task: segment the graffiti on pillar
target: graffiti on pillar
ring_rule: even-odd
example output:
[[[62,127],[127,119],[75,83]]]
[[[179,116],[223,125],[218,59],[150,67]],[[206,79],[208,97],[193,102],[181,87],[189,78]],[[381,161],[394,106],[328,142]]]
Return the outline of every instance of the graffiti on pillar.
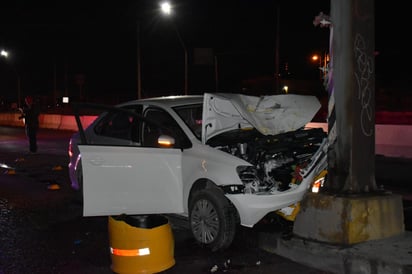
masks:
[[[374,131],[373,114],[373,106],[374,102],[372,102],[373,94],[372,88],[370,85],[374,70],[373,65],[373,60],[368,56],[367,52],[367,48],[365,40],[360,34],[356,34],[354,44],[355,66],[355,77],[357,86],[356,86],[358,93],[358,98],[360,105],[361,109],[360,114],[360,122],[362,133],[366,136],[371,137]]]

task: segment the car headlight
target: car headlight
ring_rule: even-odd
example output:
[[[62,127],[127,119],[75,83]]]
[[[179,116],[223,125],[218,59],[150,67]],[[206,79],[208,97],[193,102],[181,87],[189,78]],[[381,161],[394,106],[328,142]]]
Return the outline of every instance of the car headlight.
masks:
[[[324,185],[325,180],[327,175],[327,170],[322,170],[314,179],[312,184],[311,191],[314,193],[318,193],[320,190]]]

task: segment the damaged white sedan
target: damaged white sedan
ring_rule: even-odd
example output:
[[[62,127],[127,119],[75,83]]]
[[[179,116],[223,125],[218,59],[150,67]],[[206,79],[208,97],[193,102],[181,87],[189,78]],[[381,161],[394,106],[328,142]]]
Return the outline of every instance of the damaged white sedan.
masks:
[[[93,106],[105,110],[91,125],[83,129],[80,116],[76,115],[80,131],[71,137],[69,149],[70,160],[69,170],[72,186],[83,194],[83,216],[170,214],[177,214],[187,217],[194,237],[201,245],[216,250],[227,248],[232,243],[238,225],[252,227],[268,214],[284,209],[300,201],[315,177],[324,168],[317,160],[324,147],[326,135],[321,128],[311,129],[304,128],[321,107],[316,97],[290,94],[257,97],[239,94],[217,93],[207,93],[203,95],[162,97],[131,101],[113,107]]]

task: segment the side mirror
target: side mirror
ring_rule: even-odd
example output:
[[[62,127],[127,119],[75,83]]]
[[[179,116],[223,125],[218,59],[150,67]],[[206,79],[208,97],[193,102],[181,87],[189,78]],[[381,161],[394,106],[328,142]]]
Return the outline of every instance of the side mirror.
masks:
[[[173,137],[166,135],[160,135],[157,141],[159,147],[166,148],[174,147],[175,143],[175,139]]]

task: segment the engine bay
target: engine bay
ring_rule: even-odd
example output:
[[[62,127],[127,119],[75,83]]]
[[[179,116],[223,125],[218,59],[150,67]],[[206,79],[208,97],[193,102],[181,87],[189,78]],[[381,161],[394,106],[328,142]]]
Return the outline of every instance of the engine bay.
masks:
[[[311,158],[319,148],[326,134],[321,128],[314,128],[312,129],[300,129],[295,131],[283,133],[275,135],[263,135],[255,129],[243,129],[233,130],[216,136],[209,140],[208,145],[242,159],[253,165],[256,168],[243,172],[242,180],[245,184],[246,189],[252,188],[254,193],[259,193],[276,190],[277,191],[284,191],[289,189],[291,183],[299,184],[299,170],[304,167],[309,163]]]

